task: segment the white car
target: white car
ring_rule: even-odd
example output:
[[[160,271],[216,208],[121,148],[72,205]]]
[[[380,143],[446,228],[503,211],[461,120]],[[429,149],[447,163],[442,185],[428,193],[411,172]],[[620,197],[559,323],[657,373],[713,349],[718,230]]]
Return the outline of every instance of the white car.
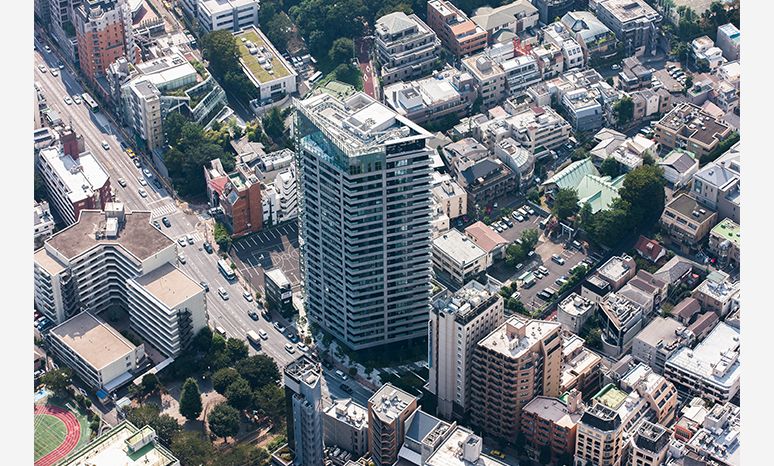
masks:
[[[138,177],[138,182],[139,182],[141,186],[147,186],[147,181],[146,183],[145,179],[140,177],[139,179]]]
[[[243,291],[243,297],[244,297],[246,301],[251,302],[253,301],[253,297],[251,293],[248,291]]]
[[[266,340],[268,339],[268,336],[267,332],[262,329],[259,329],[258,334],[261,339]]]
[[[72,99],[76,104],[81,104],[82,102],[82,100],[80,96],[78,95],[74,95],[73,94]]]
[[[219,295],[223,300],[227,300],[229,299],[229,295],[227,291],[222,287],[219,287],[217,291]]]
[[[147,193],[143,188],[139,188],[138,191],[139,195],[143,198],[147,197]]]
[[[143,173],[146,177],[151,178],[152,176],[151,172],[146,168],[144,170],[143,168]]]
[[[309,349],[309,347],[302,343],[299,343],[296,345],[299,351],[300,350],[302,352],[307,352]]]
[[[101,144],[104,150],[110,150],[110,146],[107,141],[103,140],[102,142],[101,140]]]
[[[181,254],[178,255],[178,259],[181,264],[185,264],[186,263],[186,259],[185,255],[181,253]]]
[[[72,105],[73,103],[72,99],[68,96],[65,96],[63,100],[68,105]]]
[[[41,65],[38,66],[39,71],[42,73],[46,73],[48,71],[46,67],[44,67],[46,66],[41,64]]]
[[[286,351],[291,354],[295,353],[295,349],[292,344],[288,343],[286,343],[285,346],[284,345]]]
[[[179,237],[177,241],[180,246],[182,247],[186,247],[186,243],[187,244],[184,238],[183,237]]]
[[[118,182],[121,187],[126,187],[127,185],[126,179],[120,178],[119,177]]]
[[[52,68],[50,69],[52,76],[56,76],[55,77],[59,75],[59,73],[58,69],[54,68]]]
[[[47,45],[45,45],[44,48],[45,51],[49,53],[51,52],[51,50],[49,46]]]

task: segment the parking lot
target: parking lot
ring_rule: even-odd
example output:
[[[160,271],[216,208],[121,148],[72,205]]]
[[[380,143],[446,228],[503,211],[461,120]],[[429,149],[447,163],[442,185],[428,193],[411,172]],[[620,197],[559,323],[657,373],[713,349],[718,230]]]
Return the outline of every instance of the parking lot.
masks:
[[[233,243],[230,255],[242,276],[250,282],[253,288],[263,290],[264,286],[263,270],[278,268],[283,271],[295,290],[300,286],[300,281],[298,231],[298,225],[296,221],[271,228],[238,240]]]
[[[549,241],[544,241],[536,247],[536,252],[540,259],[537,264],[530,268],[525,267],[524,270],[533,270],[541,265],[549,271],[549,274],[543,278],[537,278],[535,285],[527,289],[519,288],[521,295],[520,299],[526,308],[531,311],[543,308],[548,302],[538,296],[541,291],[547,288],[559,289],[560,285],[556,283],[557,279],[563,276],[568,277],[572,268],[587,257],[583,252],[572,248],[565,248],[563,244],[560,244]],[[564,260],[564,264],[561,265],[551,260],[552,254],[557,254]]]

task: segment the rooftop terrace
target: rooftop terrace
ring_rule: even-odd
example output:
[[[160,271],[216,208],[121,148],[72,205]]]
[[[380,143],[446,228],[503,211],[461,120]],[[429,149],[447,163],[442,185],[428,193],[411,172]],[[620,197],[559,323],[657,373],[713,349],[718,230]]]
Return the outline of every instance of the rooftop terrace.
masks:
[[[263,33],[253,26],[234,35],[240,55],[241,60],[243,64],[255,80],[262,84],[268,83],[273,80],[285,77],[291,74],[291,69],[274,47],[263,34]]]

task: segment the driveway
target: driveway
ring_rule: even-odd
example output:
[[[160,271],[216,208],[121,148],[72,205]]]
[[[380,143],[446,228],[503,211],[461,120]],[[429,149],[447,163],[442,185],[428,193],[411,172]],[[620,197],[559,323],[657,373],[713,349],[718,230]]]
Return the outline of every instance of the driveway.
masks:
[[[375,93],[374,69],[372,67],[370,63],[369,51],[371,46],[370,40],[360,38],[356,40],[355,44],[357,55],[358,65],[362,74],[364,92],[376,99],[377,97]]]

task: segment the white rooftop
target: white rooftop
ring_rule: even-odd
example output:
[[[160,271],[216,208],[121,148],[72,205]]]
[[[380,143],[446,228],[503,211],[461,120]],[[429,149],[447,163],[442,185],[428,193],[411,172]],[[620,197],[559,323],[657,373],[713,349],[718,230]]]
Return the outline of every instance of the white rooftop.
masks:
[[[554,321],[547,321],[528,319],[517,316],[512,316],[477,344],[481,346],[514,359],[520,357],[536,344],[550,333],[558,329],[562,325]]]
[[[66,154],[58,147],[52,147],[41,150],[40,156],[46,160],[58,177],[66,187],[68,197],[73,204],[93,196],[96,190],[104,186],[109,176],[94,156],[88,151],[81,153],[77,160]]]
[[[741,370],[739,356],[740,343],[739,338],[739,330],[724,323],[720,322],[701,343],[697,344],[696,349],[682,348],[675,352],[667,361],[667,365],[672,365],[687,372],[691,373],[715,385],[727,387],[733,386],[741,376]]]
[[[474,242],[454,228],[447,232],[433,240],[433,247],[442,251],[459,264],[464,265],[479,260],[481,257],[486,256],[486,252]]]

